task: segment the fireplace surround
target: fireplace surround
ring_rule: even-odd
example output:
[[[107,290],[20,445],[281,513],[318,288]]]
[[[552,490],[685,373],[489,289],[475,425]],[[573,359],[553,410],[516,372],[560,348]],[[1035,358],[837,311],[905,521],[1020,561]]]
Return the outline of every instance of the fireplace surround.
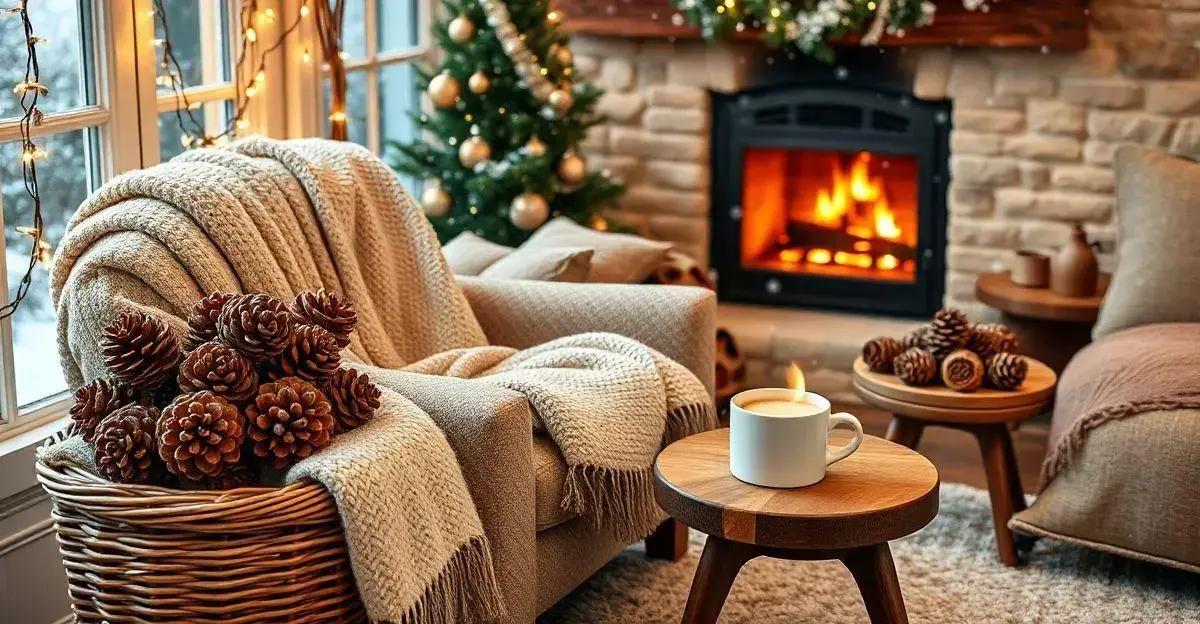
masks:
[[[773,85],[713,96],[712,151],[711,263],[717,274],[721,300],[782,305],[832,308],[925,317],[941,305],[944,289],[950,107],[946,101],[927,101],[875,84],[824,83]]]

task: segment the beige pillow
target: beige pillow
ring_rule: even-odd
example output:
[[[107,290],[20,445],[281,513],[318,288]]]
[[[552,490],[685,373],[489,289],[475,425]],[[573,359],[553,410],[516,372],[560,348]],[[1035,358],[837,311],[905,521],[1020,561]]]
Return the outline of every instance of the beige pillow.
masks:
[[[567,217],[559,217],[540,227],[520,248],[573,247],[586,247],[594,250],[587,281],[595,283],[641,283],[655,270],[671,248],[669,243],[653,241],[634,235],[599,232],[579,225]]]
[[[523,246],[497,261],[480,273],[479,277],[491,279],[512,279],[566,282],[586,282],[591,265],[593,250],[589,248],[575,247],[561,247],[527,248]]]
[[[442,251],[452,272],[458,275],[476,276],[497,261],[513,252],[514,248],[498,244],[487,240],[469,231],[465,231],[443,245]]]
[[[1200,227],[1200,164],[1138,146],[1124,146],[1118,150],[1115,162],[1119,219],[1117,266],[1092,335],[1097,338],[1120,329],[1152,323],[1200,321],[1200,307],[1195,303],[1200,297],[1200,248],[1195,243]]]

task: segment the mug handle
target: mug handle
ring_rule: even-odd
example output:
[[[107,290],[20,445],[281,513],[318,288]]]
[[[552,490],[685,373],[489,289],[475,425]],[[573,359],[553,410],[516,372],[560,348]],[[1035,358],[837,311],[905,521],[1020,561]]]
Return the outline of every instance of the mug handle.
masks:
[[[835,451],[831,451],[827,450],[826,465],[830,465],[847,457],[856,451],[863,441],[864,433],[860,421],[850,413],[840,412],[831,415],[829,419],[829,429],[831,430],[840,425],[847,425],[855,430],[855,437],[846,445]]]

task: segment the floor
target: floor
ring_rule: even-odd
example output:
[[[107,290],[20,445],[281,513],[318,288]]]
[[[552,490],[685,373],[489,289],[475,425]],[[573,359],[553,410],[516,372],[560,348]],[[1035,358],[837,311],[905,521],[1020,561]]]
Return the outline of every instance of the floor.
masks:
[[[979,447],[972,436],[966,432],[940,427],[930,427],[925,430],[919,451],[933,462],[938,469],[943,482],[962,483],[981,488],[987,488],[986,479],[981,463]],[[1014,445],[1024,490],[1028,493],[1034,493],[1038,484],[1040,469],[1046,450],[1047,424],[1034,420],[1024,423],[1018,430],[1013,431]],[[835,404],[834,411],[844,410],[853,413],[862,422],[865,432],[872,435],[883,436],[891,415],[884,411],[859,405],[839,407]]]

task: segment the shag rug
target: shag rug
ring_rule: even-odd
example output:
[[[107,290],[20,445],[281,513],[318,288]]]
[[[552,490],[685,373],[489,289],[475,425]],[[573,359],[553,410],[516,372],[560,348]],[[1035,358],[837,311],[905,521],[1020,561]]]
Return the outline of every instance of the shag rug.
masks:
[[[929,526],[912,536],[891,543],[910,620],[915,623],[1036,623],[1061,622],[1073,624],[1154,622],[1159,623],[1200,622],[1200,575],[1190,574],[1047,540],[1039,540],[1025,566],[1007,569],[997,559],[987,492],[960,484],[942,484],[940,514]],[[693,530],[688,555],[679,562],[647,560],[641,545],[630,547],[538,620],[543,624],[678,623],[705,536]],[[721,622],[859,624],[869,621],[851,575],[837,562],[805,562],[758,558],[747,564],[735,582],[721,616]]]

